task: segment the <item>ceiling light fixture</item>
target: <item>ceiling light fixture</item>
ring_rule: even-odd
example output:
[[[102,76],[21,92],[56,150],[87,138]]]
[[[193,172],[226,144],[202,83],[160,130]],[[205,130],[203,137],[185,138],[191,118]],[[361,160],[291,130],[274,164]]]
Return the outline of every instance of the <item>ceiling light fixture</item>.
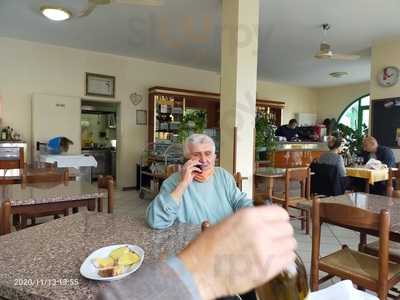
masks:
[[[43,15],[47,18],[53,21],[64,21],[70,19],[72,14],[70,12],[63,8],[59,7],[54,7],[44,6],[40,8],[40,9]]]
[[[340,72],[333,72],[329,74],[332,77],[337,78],[341,78],[346,76],[350,74],[348,72],[344,72],[342,71]]]

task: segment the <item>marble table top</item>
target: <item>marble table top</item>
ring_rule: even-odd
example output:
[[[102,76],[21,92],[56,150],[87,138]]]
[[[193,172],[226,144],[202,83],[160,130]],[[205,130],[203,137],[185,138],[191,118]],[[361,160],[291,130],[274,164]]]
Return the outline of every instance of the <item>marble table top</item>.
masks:
[[[85,258],[96,249],[113,244],[135,244],[143,248],[145,252],[144,265],[174,255],[187,245],[200,231],[200,225],[177,224],[166,230],[153,230],[149,228],[144,219],[127,216],[118,216],[110,214],[83,211],[79,213],[6,235],[0,237],[0,298],[11,299],[94,299],[97,292],[106,284],[86,279],[79,274],[80,267]],[[136,276],[136,272],[129,276]]]
[[[99,189],[95,186],[89,183],[74,181],[70,181],[63,183],[38,183],[25,185],[19,184],[0,185],[0,203],[9,199],[12,206],[26,205],[30,205],[53,202],[58,202],[74,200],[81,200],[99,198],[103,198],[107,196],[107,189]]]

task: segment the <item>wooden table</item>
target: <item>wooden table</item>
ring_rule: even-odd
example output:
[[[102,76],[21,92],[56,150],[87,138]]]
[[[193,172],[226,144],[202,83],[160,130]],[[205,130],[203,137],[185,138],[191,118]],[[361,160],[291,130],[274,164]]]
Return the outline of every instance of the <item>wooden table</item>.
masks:
[[[132,244],[140,246],[145,251],[144,264],[145,265],[176,254],[200,233],[200,225],[177,224],[165,230],[153,230],[148,227],[144,218],[136,218],[129,216],[119,216],[111,214],[83,211],[78,213],[6,235],[0,237],[0,263],[1,267],[0,278],[0,298],[11,299],[43,299],[67,300],[85,299],[94,299],[99,290],[108,284],[85,279],[80,274],[79,270],[82,263],[87,256],[96,249],[114,244]],[[135,276],[143,270],[141,269],[129,276]]]
[[[284,177],[286,173],[286,169],[280,168],[273,168],[267,167],[269,168],[258,168],[255,173],[254,176],[254,181],[253,198],[255,202],[258,196],[259,197],[268,197],[269,200],[272,200],[274,179],[278,178],[282,178]],[[266,179],[266,192],[262,192],[258,193],[256,191],[256,179],[257,177]]]
[[[393,241],[400,242],[400,199],[377,195],[364,193],[352,193],[333,197],[323,198],[319,200],[322,202],[343,204],[360,208],[365,209],[371,211],[375,213],[379,213],[383,209],[387,209],[389,212],[391,221],[390,228],[390,239]],[[310,204],[302,203],[301,206],[306,209],[311,209],[312,203],[310,200]],[[368,232],[368,234],[377,236],[380,234],[377,232]]]
[[[370,169],[363,167],[347,167],[346,170],[347,176],[351,177],[360,178],[365,180],[365,193],[369,193],[370,189],[369,186],[381,181],[387,181],[389,177],[389,169],[384,169],[376,170]]]
[[[80,207],[86,207],[91,211],[95,210],[96,204],[96,200],[102,201],[103,198],[107,196],[107,190],[98,188],[86,182],[68,181],[61,183],[41,183],[25,185],[21,184],[13,184],[0,186],[0,199],[2,215],[0,226],[0,234],[8,233],[11,231],[10,216],[13,214],[32,214],[66,209]]]

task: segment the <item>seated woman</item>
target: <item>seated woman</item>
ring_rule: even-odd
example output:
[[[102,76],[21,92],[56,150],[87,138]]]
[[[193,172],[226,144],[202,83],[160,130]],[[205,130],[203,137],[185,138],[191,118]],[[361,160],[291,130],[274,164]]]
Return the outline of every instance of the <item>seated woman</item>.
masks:
[[[247,198],[246,194],[240,191],[236,186],[233,176],[223,168],[215,167],[215,145],[213,140],[205,134],[194,134],[187,138],[183,146],[184,154],[188,160],[183,166],[181,171],[173,174],[163,182],[159,193],[156,197],[149,205],[147,211],[147,220],[149,225],[155,229],[164,229],[172,225],[177,221],[183,223],[200,224],[207,219],[211,224],[219,222],[241,208],[252,206],[253,201]]]
[[[330,136],[328,140],[328,147],[330,151],[323,154],[321,156],[319,159],[319,163],[324,164],[336,166],[338,170],[340,177],[346,177],[346,170],[343,158],[339,154],[342,150],[342,143],[343,143],[342,139],[333,137],[334,136]]]

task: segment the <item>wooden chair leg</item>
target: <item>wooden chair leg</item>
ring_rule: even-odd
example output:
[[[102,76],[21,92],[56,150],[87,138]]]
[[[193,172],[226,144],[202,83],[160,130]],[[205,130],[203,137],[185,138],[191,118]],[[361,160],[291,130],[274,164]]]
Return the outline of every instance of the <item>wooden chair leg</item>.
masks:
[[[300,211],[301,225],[301,229],[302,231],[305,230],[305,221],[304,210],[302,210]]]
[[[27,216],[23,215],[21,217],[21,224],[20,229],[23,229],[27,227]]]
[[[69,209],[65,209],[63,214],[64,216],[68,216],[69,214]]]
[[[74,214],[79,212],[79,208],[78,207],[74,207],[72,210],[73,215]]]
[[[11,226],[10,222],[11,214],[11,204],[9,200],[3,202],[0,213],[1,215],[0,221],[1,219],[0,228],[0,235],[5,234],[11,233]]]
[[[31,225],[36,225],[36,219],[37,218],[33,217],[29,219],[31,219]]]
[[[102,199],[101,197],[97,199],[98,205],[97,203],[98,208],[98,212],[103,212],[103,197]]]
[[[310,231],[310,211],[308,210],[305,211],[306,225],[306,234],[309,235]]]

